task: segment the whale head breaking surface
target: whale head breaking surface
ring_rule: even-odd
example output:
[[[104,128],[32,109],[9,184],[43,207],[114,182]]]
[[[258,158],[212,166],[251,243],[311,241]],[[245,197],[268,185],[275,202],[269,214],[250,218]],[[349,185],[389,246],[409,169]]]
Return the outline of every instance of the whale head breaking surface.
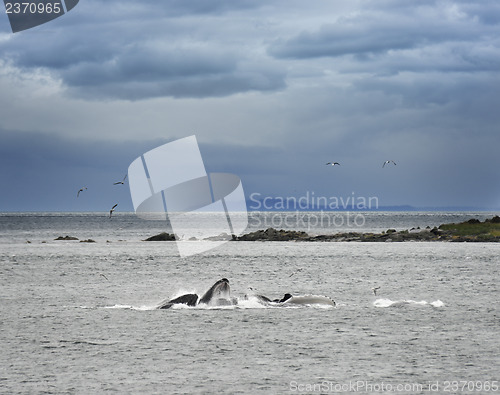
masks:
[[[227,304],[223,301],[230,301],[230,288],[228,279],[224,278],[217,281],[201,298],[198,303],[209,304]]]
[[[168,309],[175,305],[197,306],[202,305],[210,307],[231,306],[238,305],[238,298],[231,298],[231,292],[228,278],[222,278],[210,287],[201,298],[196,294],[192,293],[182,295],[173,299],[167,300],[159,304],[156,308],[161,309]],[[254,295],[261,304],[269,306],[284,306],[311,305],[336,306],[335,301],[328,297],[320,295],[293,295],[287,292],[281,299],[271,299],[263,295]]]
[[[223,278],[217,281],[201,298],[196,294],[186,294],[170,300],[161,303],[156,307],[159,309],[167,309],[176,304],[183,304],[189,306],[195,306],[201,304],[221,306],[232,305],[233,303],[230,296],[230,292],[229,279]]]

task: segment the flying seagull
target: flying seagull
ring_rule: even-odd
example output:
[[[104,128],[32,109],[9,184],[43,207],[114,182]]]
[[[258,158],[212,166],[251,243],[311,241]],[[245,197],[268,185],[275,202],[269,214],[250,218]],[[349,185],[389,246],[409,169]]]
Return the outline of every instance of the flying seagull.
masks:
[[[115,204],[111,209],[109,213],[109,218],[111,218],[113,212],[117,206],[119,204]]]
[[[385,165],[391,163],[391,162],[395,165],[397,164],[392,160],[386,160],[383,164],[382,168],[383,167],[385,167]]]
[[[87,190],[87,187],[82,187],[84,188],[80,188],[77,193],[77,197],[79,197],[80,192],[85,191],[83,190]]]
[[[381,286],[372,288],[373,293],[376,297],[377,293],[377,290],[381,288],[379,287]]]
[[[125,181],[127,177],[127,174],[126,174],[122,181],[115,182],[113,185],[124,184]]]
[[[326,165],[330,165],[332,166],[339,165],[340,167],[340,163],[336,162],[329,162],[327,163],[326,164]]]

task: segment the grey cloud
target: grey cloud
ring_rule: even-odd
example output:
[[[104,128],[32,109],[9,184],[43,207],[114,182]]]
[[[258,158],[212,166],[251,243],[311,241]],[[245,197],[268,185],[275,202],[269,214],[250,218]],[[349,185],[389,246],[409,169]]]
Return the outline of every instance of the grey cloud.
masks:
[[[275,42],[269,49],[269,53],[278,58],[289,58],[302,59],[322,57],[335,57],[350,54],[360,54],[385,52],[391,49],[399,49],[411,47],[415,46],[415,38],[410,35],[393,35],[388,32],[381,32],[370,35],[368,29],[358,26],[323,25],[317,32],[312,33],[304,32],[288,40]]]
[[[315,32],[304,32],[285,41],[275,43],[269,48],[269,53],[279,58],[298,58],[334,57],[347,55],[379,54],[394,50],[409,49],[438,42],[453,41],[473,41],[472,31],[450,30],[449,26],[426,25],[425,21],[413,20],[405,18],[401,21],[381,21],[377,22],[362,20],[347,24],[342,23],[325,25]]]
[[[360,78],[352,82],[354,90],[369,92],[381,92],[388,96],[399,96],[401,101],[401,105],[408,108],[424,106],[429,107],[437,104],[441,105],[453,103],[467,103],[470,105],[480,102],[484,105],[495,108],[498,104],[498,87],[491,83],[495,76],[488,73],[478,74],[480,73],[462,77],[459,81],[452,78],[442,78],[437,75],[411,75],[407,76],[383,78],[383,77]]]
[[[112,59],[113,55],[118,49],[117,41],[107,40],[100,41],[95,37],[86,37],[84,43],[79,37],[79,32],[72,32],[70,31],[66,34],[57,35],[57,39],[52,39],[48,41],[46,35],[22,36],[16,36],[12,39],[4,43],[0,43],[0,53],[3,52],[2,59],[9,60],[16,66],[24,70],[32,70],[38,68],[45,68],[52,71],[57,72],[64,70],[74,65],[83,64],[98,64]]]
[[[165,7],[167,11],[171,14],[183,15],[188,14],[211,14],[215,13],[218,14],[228,12],[234,10],[242,10],[262,7],[266,3],[262,1],[246,0],[241,0],[237,1],[231,0],[222,0],[214,2],[203,0],[194,0],[190,1],[180,0],[169,0],[166,2],[159,3],[155,0],[148,0],[156,8],[161,7],[159,8]]]
[[[206,58],[195,56],[190,60],[172,58],[172,62],[166,61],[160,61],[156,62],[152,59],[138,62],[118,59],[100,66],[95,64],[84,64],[73,67],[61,74],[65,82],[76,96],[104,98],[116,98],[130,100],[138,100],[146,98],[167,96],[172,97],[219,97],[253,90],[258,91],[273,91],[283,89],[285,85],[284,76],[281,71],[237,64],[232,58],[220,59],[210,57]]]
[[[138,100],[156,97],[217,97],[252,91],[274,91],[284,89],[286,71],[275,66],[274,62],[263,54],[248,56],[235,38],[228,40],[222,36],[210,37],[217,31],[220,15],[228,12],[262,6],[248,1],[239,2],[225,1],[215,3],[200,1],[187,2],[179,1],[158,2],[154,1],[137,2],[91,1],[80,5],[76,14],[72,19],[66,18],[59,24],[52,24],[50,34],[31,34],[18,35],[9,40],[0,41],[0,58],[25,72],[35,72],[41,68],[60,80],[72,95],[88,98]],[[95,17],[95,10],[108,10],[106,19],[101,13]],[[203,21],[195,21],[199,14],[207,14]],[[239,30],[235,24],[229,31]]]
[[[457,2],[460,6],[462,11],[468,15],[468,17],[476,20],[480,23],[487,25],[500,25],[500,4],[495,0],[484,0],[480,2],[468,0],[462,0]]]
[[[236,59],[228,54],[191,49],[157,48],[134,45],[120,53],[116,53],[113,57],[102,63],[88,61],[75,63],[60,73],[64,80],[71,86],[99,86],[116,83],[125,84],[129,82],[135,84],[143,82],[161,82],[167,79],[177,80],[183,78],[205,75],[216,75],[234,72],[236,68]]]
[[[339,18],[336,22],[322,25],[315,31],[304,31],[285,39],[278,39],[268,47],[268,53],[276,58],[283,59],[335,58],[340,63],[335,66],[345,72],[396,72],[404,70],[419,71],[435,70],[448,71],[492,70],[497,64],[499,43],[497,39],[500,29],[498,25],[484,23],[478,16],[479,10],[484,16],[486,7],[479,8],[467,3],[412,2],[411,6],[404,1],[402,5],[391,2],[379,3],[372,3],[354,16]]]
[[[135,0],[94,0],[89,2],[93,8],[101,11],[110,10],[109,13],[121,13],[128,14],[133,11],[140,14],[146,12],[150,13],[153,12],[158,15],[175,17],[186,15],[207,15],[214,14],[221,15],[232,11],[249,10],[262,7],[267,3],[263,1],[247,0],[221,0],[217,1],[195,0],[186,1],[184,0],[164,0],[160,1],[154,0],[141,0],[140,4]]]

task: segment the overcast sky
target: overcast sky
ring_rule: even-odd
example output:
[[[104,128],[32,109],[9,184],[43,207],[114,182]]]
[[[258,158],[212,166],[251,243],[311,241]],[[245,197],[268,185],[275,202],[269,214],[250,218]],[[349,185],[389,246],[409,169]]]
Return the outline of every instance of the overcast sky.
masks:
[[[349,0],[251,0],[81,0],[77,7],[59,19],[13,35],[5,13],[0,13],[0,211],[106,211],[118,201],[121,211],[133,211],[128,185],[111,185],[124,177],[130,163],[144,152],[166,142],[196,134],[207,171],[239,174],[246,195],[283,197],[313,194],[328,197],[377,197],[380,206],[407,205],[422,207],[458,206],[500,208],[500,3],[496,0],[469,1]],[[398,165],[381,167],[386,159],[393,159]],[[89,189],[77,199],[76,191],[84,185]],[[338,161],[342,166],[325,166],[328,161]]]

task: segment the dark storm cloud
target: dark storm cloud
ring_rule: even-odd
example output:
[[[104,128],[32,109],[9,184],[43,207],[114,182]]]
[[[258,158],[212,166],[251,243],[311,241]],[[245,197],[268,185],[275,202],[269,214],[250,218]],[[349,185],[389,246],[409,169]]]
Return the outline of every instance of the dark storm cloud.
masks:
[[[173,16],[199,14],[219,14],[235,10],[241,10],[258,8],[266,3],[262,1],[248,0],[241,0],[237,1],[231,0],[208,1],[204,0],[192,0],[188,1],[182,0],[170,0],[158,2],[157,0],[148,0],[140,2],[157,11],[162,10],[165,14]],[[134,0],[129,0],[129,2],[133,3],[137,2]],[[103,3],[107,3],[107,1],[103,1]],[[118,2],[119,4],[124,2]]]
[[[432,32],[422,31],[420,27],[414,24],[411,28],[397,23],[390,27],[382,23],[378,24],[370,23],[366,26],[362,21],[354,22],[323,25],[317,32],[304,32],[283,42],[278,42],[270,47],[270,53],[276,57],[301,59],[321,57],[335,57],[345,55],[360,55],[384,53],[390,50],[413,48],[419,44],[436,36],[440,37],[445,29],[441,28],[433,34]],[[404,26],[403,33],[400,29]]]
[[[155,97],[217,97],[252,91],[273,91],[285,88],[285,72],[271,62],[267,63],[260,61],[263,55],[247,54],[238,38],[232,38],[231,42],[217,36],[210,38],[220,27],[220,17],[226,13],[235,12],[258,6],[253,2],[240,2],[224,1],[215,3],[200,1],[187,2],[177,1],[154,2],[118,1],[90,1],[79,6],[78,12],[46,27],[46,33],[16,35],[9,40],[0,42],[0,53],[3,60],[26,72],[35,72],[41,68],[63,83],[75,96],[137,100]],[[229,31],[239,28],[229,20],[224,21]],[[205,14],[204,20],[196,19]]]
[[[224,51],[189,48],[178,49],[174,48],[133,47],[124,51],[114,59],[101,63],[84,62],[71,66],[60,73],[64,81],[72,88],[83,88],[83,96],[112,97],[131,99],[165,96],[178,97],[198,97],[223,96],[252,90],[263,91],[270,91],[284,88],[283,74],[275,69],[262,67],[244,60]]]
[[[340,18],[332,23],[324,24],[313,30],[302,31],[288,38],[277,39],[267,50],[272,56],[282,59],[304,59],[349,57],[350,62],[336,65],[342,72],[369,72],[426,71],[430,70],[451,71],[467,71],[496,70],[500,57],[497,50],[500,27],[497,22],[500,9],[498,5],[492,3],[491,14],[487,13],[484,4],[479,6],[465,2],[366,2],[367,6],[354,15]],[[497,17],[485,18],[496,13]]]

